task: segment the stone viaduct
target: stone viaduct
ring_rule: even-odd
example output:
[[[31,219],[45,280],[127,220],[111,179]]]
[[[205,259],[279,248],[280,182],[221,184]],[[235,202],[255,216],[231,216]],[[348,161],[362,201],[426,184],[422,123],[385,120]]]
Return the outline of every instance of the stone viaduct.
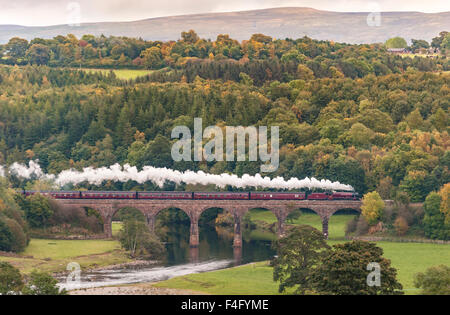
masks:
[[[74,199],[59,199],[58,202],[64,205],[74,207],[92,208],[98,211],[102,217],[104,224],[104,231],[107,238],[112,238],[112,219],[116,212],[123,208],[127,207],[136,209],[143,213],[147,220],[147,225],[152,232],[155,227],[156,216],[163,210],[171,208],[175,208],[185,212],[190,219],[190,247],[197,247],[199,244],[199,228],[198,224],[200,216],[207,210],[213,208],[219,208],[226,212],[231,213],[234,218],[234,238],[233,247],[242,247],[242,235],[241,224],[243,216],[250,210],[260,208],[269,210],[277,217],[277,232],[279,236],[284,235],[285,221],[289,213],[297,209],[309,209],[319,215],[322,221],[322,229],[325,237],[328,237],[328,223],[331,216],[339,210],[350,209],[360,212],[361,201],[348,201],[344,200],[340,201],[286,200],[144,200]]]

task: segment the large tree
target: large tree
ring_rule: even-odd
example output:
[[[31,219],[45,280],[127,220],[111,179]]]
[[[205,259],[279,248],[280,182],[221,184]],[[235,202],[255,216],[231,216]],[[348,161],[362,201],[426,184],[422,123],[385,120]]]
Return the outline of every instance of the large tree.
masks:
[[[293,229],[284,237],[275,242],[275,247],[277,251],[277,255],[271,263],[274,268],[273,275],[274,281],[280,282],[279,289],[279,293],[284,292],[289,288],[295,288],[295,294],[303,294],[314,291],[312,277],[313,271],[317,268],[326,252],[329,248],[322,233],[311,226],[302,225]]]
[[[431,192],[427,197],[424,203],[425,216],[424,217],[423,222],[425,234],[428,238],[446,240],[450,239],[450,224],[445,222],[445,214],[440,211],[442,199],[440,195],[435,192]]]
[[[46,46],[41,44],[33,44],[28,50],[26,54],[27,57],[30,63],[34,65],[47,65],[50,59],[50,55],[51,51],[50,51],[49,47]]]
[[[329,251],[322,261],[314,271],[313,279],[315,291],[321,294],[346,295],[394,295],[401,294],[402,285],[396,279],[397,273],[396,269],[392,267],[390,261],[383,257],[383,250],[372,243],[361,241],[355,241],[348,243],[334,245],[332,251]],[[372,276],[372,272],[379,273]]]
[[[395,37],[387,40],[385,44],[387,48],[405,48],[408,46],[406,40],[400,37]]]
[[[22,58],[25,56],[28,46],[28,41],[25,39],[15,37],[11,39],[10,39],[7,45],[6,46],[8,53],[11,57],[18,58]]]

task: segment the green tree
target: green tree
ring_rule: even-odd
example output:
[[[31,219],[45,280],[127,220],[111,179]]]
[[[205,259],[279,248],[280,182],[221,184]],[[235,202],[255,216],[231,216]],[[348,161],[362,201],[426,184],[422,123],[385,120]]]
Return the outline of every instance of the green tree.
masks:
[[[161,49],[158,47],[152,47],[142,52],[141,57],[144,61],[144,62],[148,69],[158,69],[162,67],[163,65],[163,57],[161,53]]]
[[[285,292],[286,289],[296,287],[295,294],[302,294],[313,291],[312,275],[314,270],[318,265],[325,253],[329,248],[322,233],[311,226],[302,225],[293,229],[284,237],[275,242],[274,246],[277,252],[277,256],[273,260],[271,264],[274,267],[273,276],[274,281],[280,282],[279,289],[280,293]]]
[[[49,274],[45,272],[31,271],[30,278],[22,292],[25,295],[67,295],[67,290],[60,290],[57,285],[58,281]]]
[[[436,37],[432,39],[432,41],[431,46],[435,48],[441,48],[441,46],[444,40],[449,33],[450,32],[444,31],[439,33],[439,36]]]
[[[413,39],[411,40],[412,44],[411,47],[412,51],[416,52],[421,49],[427,49],[431,46],[430,45],[427,41],[423,40],[419,40]]]
[[[387,40],[385,44],[387,48],[407,48],[408,46],[406,40],[400,37],[395,37]]]
[[[11,265],[10,263],[6,262],[0,262],[0,295],[20,294],[24,285],[22,277],[19,270]]]
[[[397,295],[401,294],[402,285],[396,280],[397,272],[395,268],[391,267],[391,262],[387,259],[383,257],[383,250],[372,243],[361,241],[353,241],[349,243],[334,245],[332,250],[322,259],[322,263],[315,269],[313,277],[315,291],[321,294],[344,295]],[[380,268],[380,283],[370,286],[368,282],[372,271],[369,267],[374,263],[378,264]]]
[[[28,41],[25,39],[14,37],[15,38],[11,38],[6,46],[8,53],[11,57],[18,58],[22,58],[25,56],[28,46]]]
[[[423,273],[419,273],[415,275],[414,283],[416,288],[421,288],[422,290],[421,294],[426,295],[450,295],[450,267],[445,265],[440,265],[438,266],[430,267]]]
[[[7,218],[4,216],[0,216],[0,251],[4,251],[8,252],[12,251],[13,245],[14,236],[10,230],[8,225],[5,221]]]
[[[119,240],[123,248],[129,251],[131,257],[139,257],[153,259],[160,259],[164,254],[165,250],[163,245],[156,236],[149,231],[147,226],[144,222],[133,219],[128,219],[123,222],[123,227],[119,235]]]
[[[372,136],[374,135],[373,131],[369,128],[360,123],[355,123],[348,132],[347,135],[347,139],[350,145],[353,145],[357,147],[366,147],[370,145]]]
[[[0,178],[0,250],[7,251],[19,252],[23,251],[28,244],[29,241],[28,228],[27,222],[25,221],[23,211],[16,202],[15,197],[15,192],[8,187],[9,184],[7,180]]]
[[[428,174],[424,171],[410,171],[401,183],[400,188],[406,192],[407,192],[410,197],[412,202],[420,202],[424,201],[427,195],[438,187],[438,183],[436,177],[432,175]]]
[[[165,137],[161,135],[157,135],[153,141],[149,142],[145,149],[143,153],[142,158],[137,165],[141,167],[148,165],[156,167],[166,167],[170,168],[173,164],[173,160],[171,154],[171,148],[170,141]]]
[[[24,209],[27,220],[31,227],[36,228],[45,228],[47,225],[49,220],[54,212],[48,199],[40,194],[35,194],[27,198],[27,202]]]
[[[426,236],[432,239],[436,239],[447,240],[450,238],[450,224],[446,224],[445,219],[445,215],[440,210],[442,200],[440,195],[435,192],[431,192],[426,198],[424,205],[425,215],[423,220],[424,230]]]
[[[26,56],[31,64],[40,65],[47,65],[50,59],[50,50],[47,46],[39,44],[33,44],[28,50],[26,54]]]
[[[191,30],[187,32],[182,32],[181,35],[183,41],[190,44],[194,44],[200,39],[196,32],[193,30]]]

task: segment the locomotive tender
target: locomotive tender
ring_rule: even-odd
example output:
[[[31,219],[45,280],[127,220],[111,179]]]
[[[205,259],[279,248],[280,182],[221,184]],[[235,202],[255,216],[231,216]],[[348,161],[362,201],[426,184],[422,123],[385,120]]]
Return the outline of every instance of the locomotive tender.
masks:
[[[143,192],[97,191],[44,191],[39,194],[57,199],[131,199],[154,200],[360,200],[359,194],[354,192],[314,192],[310,193],[300,192],[174,192]],[[37,191],[22,191],[25,196],[35,195]]]

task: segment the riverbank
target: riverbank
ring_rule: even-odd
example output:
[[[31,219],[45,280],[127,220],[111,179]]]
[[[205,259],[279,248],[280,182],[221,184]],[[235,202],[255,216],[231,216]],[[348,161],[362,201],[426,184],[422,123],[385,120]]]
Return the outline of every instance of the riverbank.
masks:
[[[114,296],[119,295],[202,295],[205,293],[190,290],[161,288],[153,286],[153,284],[137,284],[132,286],[117,286],[94,288],[84,289],[69,291],[69,295],[110,295]]]

